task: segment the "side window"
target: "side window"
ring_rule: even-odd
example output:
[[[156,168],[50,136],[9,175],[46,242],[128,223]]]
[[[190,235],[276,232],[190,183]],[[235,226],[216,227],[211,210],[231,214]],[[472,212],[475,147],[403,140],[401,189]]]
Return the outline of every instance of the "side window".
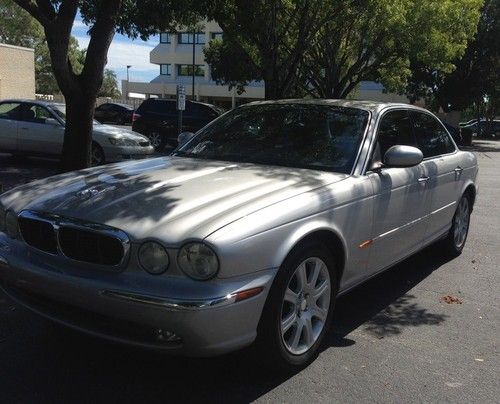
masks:
[[[412,112],[412,116],[415,136],[417,143],[425,158],[446,154],[455,151],[455,147],[452,142],[449,135],[441,123],[437,119],[430,115],[425,113],[417,112]]]
[[[0,104],[0,119],[15,120],[19,120],[21,115],[21,105],[18,103],[14,103],[6,102]]]
[[[30,104],[26,104],[23,116],[23,121],[31,122],[41,124],[45,124],[45,120],[52,117],[49,111],[45,108],[38,105]]]
[[[414,137],[412,131],[412,124],[407,110],[396,110],[387,112],[383,117],[378,129],[376,150],[375,151],[374,160],[381,161],[387,150],[391,147],[397,145],[403,145],[416,146]]]

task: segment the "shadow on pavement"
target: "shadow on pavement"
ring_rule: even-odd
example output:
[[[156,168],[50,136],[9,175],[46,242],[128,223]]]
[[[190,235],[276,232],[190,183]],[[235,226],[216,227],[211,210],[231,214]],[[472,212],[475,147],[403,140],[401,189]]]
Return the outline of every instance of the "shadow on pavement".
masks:
[[[0,332],[0,389],[3,398],[10,402],[54,401],[171,402],[248,402],[256,399],[284,382],[294,375],[278,373],[259,362],[251,348],[221,357],[210,359],[197,359],[167,356],[148,351],[143,351],[109,343],[88,337],[60,328],[17,307],[10,309],[3,301],[5,310],[1,311]],[[360,326],[378,338],[399,333],[406,327],[413,327],[425,324],[439,325],[445,320],[445,316],[431,313],[416,304],[407,292],[447,261],[439,252],[438,247],[430,247],[339,299],[334,318],[334,326],[326,339],[325,348],[334,347],[340,349],[357,343],[345,337]]]

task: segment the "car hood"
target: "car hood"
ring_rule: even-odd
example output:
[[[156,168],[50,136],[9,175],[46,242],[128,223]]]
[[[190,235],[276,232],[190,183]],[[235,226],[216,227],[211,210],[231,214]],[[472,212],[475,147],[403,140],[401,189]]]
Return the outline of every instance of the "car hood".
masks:
[[[126,231],[133,241],[146,238],[157,238],[173,246],[191,238],[202,239],[226,225],[272,204],[344,179],[347,175],[309,170],[174,157],[164,157],[153,159],[122,163],[69,173],[41,180],[16,188],[1,196],[0,201],[4,206],[17,212],[26,209],[57,214],[63,216],[109,225]]]
[[[128,129],[124,128],[120,128],[109,125],[99,124],[94,124],[93,129],[93,136],[104,136],[113,137],[117,138],[122,137],[139,142],[148,141],[148,138],[140,134]]]

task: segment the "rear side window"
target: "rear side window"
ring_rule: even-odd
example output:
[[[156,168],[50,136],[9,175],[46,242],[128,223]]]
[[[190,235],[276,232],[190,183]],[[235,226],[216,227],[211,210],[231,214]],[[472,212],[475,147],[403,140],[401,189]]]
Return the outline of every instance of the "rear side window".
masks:
[[[52,118],[52,117],[48,110],[41,106],[33,104],[26,104],[26,106],[23,115],[23,121],[35,123],[44,124],[47,118]]]
[[[411,113],[413,122],[414,131],[417,143],[417,147],[421,150],[425,158],[437,156],[454,152],[455,151],[455,147],[449,135],[442,124],[437,119],[430,115],[425,113],[412,111]]]
[[[8,102],[4,103],[0,103],[0,119],[17,120],[19,120],[21,115],[21,107],[20,103],[13,103]]]
[[[166,114],[167,113],[176,113],[175,101],[149,99],[151,100],[144,101],[141,105],[138,110],[139,113],[149,112]]]
[[[411,120],[407,110],[396,110],[387,112],[383,117],[378,130],[377,145],[380,149],[380,158],[382,158],[390,147],[397,145],[403,145],[416,146],[416,145],[412,130]]]

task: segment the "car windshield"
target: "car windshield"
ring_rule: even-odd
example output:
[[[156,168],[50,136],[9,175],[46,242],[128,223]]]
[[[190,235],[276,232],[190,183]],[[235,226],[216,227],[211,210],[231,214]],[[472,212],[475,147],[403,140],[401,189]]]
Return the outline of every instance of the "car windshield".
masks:
[[[369,118],[369,112],[360,109],[323,105],[301,104],[263,104],[237,108],[215,121],[200,132],[190,141],[176,151],[174,155],[206,159],[272,165],[350,173]]]
[[[65,122],[66,120],[66,108],[65,104],[51,104],[52,111],[62,120]],[[99,121],[93,120],[93,124],[95,125],[99,125],[101,123],[97,122]]]

